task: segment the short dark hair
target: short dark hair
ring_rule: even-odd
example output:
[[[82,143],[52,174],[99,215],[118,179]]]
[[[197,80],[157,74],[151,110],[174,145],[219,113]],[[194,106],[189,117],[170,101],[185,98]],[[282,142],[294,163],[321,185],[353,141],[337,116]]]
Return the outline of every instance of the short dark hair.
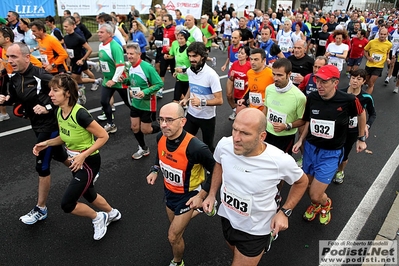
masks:
[[[260,54],[261,55],[261,59],[264,60],[266,58],[266,54],[264,49],[258,48],[254,48],[256,49],[251,50],[250,55],[256,54]]]
[[[36,20],[34,21],[29,24],[29,28],[33,28],[31,27],[36,26],[39,31],[40,31],[40,30],[44,32],[46,31],[45,24],[40,20]]]
[[[249,58],[249,56],[251,51],[250,50],[249,46],[241,46],[238,50],[238,51],[243,50],[244,50],[244,51]]]
[[[172,21],[173,23],[173,19],[172,15],[167,13],[168,14],[164,14],[163,17],[168,17],[168,21]]]
[[[355,77],[359,76],[365,80],[366,80],[367,75],[367,71],[365,69],[361,69],[359,68],[355,70],[352,70],[350,73],[350,75]]]
[[[208,56],[208,52],[204,43],[202,42],[194,42],[190,44],[187,49],[187,55],[189,52],[193,52],[198,55],[199,55],[204,58],[206,60]]]
[[[18,13],[14,11],[10,11],[12,10],[8,11],[9,12],[13,14],[16,18],[18,21],[20,18],[20,17],[19,13]]]
[[[272,68],[278,69],[283,67],[286,74],[290,74],[288,73],[292,72],[292,63],[286,58],[278,58],[273,64]]]
[[[2,34],[4,38],[9,38],[11,43],[15,42],[14,41],[14,33],[11,28],[6,26],[2,26],[1,28],[0,26],[0,31]]]
[[[106,22],[111,21],[112,23],[112,16],[108,14],[105,13],[100,15],[99,14],[98,19],[104,20]]]
[[[69,10],[64,10],[64,14],[65,13],[69,16],[71,16],[71,11]]]
[[[55,20],[54,17],[53,17],[50,15],[46,17],[45,20],[47,22],[51,22],[49,23],[55,24]]]

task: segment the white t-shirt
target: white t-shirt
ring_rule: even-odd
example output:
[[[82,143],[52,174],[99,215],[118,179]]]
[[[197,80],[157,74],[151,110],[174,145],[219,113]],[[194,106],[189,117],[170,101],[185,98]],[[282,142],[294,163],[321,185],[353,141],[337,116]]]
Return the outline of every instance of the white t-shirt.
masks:
[[[201,31],[197,26],[193,26],[190,30],[189,28],[188,30],[193,38],[194,38],[196,42],[203,42],[202,36],[203,36]]]
[[[278,190],[277,185],[283,180],[291,185],[302,177],[303,173],[302,169],[297,166],[293,158],[276,147],[268,143],[264,152],[257,156],[247,157],[234,154],[233,140],[232,137],[224,137],[219,142],[214,153],[214,158],[222,167],[222,183],[220,191],[221,203],[218,212],[219,215],[229,220],[233,228],[247,233],[253,235],[268,235],[271,231],[271,220],[276,213],[277,208],[275,197]]]
[[[279,46],[282,52],[285,53],[289,52],[289,48],[293,48],[293,44],[292,35],[294,35],[292,31],[286,32],[282,30],[281,29],[278,33],[276,38]]]
[[[214,93],[221,92],[222,90],[219,77],[215,70],[214,70],[206,64],[205,64],[202,70],[196,75],[189,67],[187,70],[188,80],[189,78],[190,97],[196,97],[202,99],[214,99]],[[204,119],[210,119],[216,116],[216,106],[192,106],[190,101],[188,111],[189,114],[197,118]]]
[[[334,53],[338,55],[341,55],[345,52],[343,51],[348,51],[349,49],[348,45],[343,43],[339,45],[337,45],[334,43],[330,43],[327,48],[326,51],[327,52]],[[330,55],[328,64],[333,65],[335,65],[339,70],[340,72],[343,68],[343,65],[345,61],[345,59],[336,57],[335,56],[331,56]]]

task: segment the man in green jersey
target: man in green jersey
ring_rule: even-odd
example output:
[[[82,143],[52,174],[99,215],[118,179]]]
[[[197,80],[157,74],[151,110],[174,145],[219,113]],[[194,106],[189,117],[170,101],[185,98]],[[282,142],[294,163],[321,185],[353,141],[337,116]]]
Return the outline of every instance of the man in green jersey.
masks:
[[[116,90],[117,91],[127,106],[130,108],[130,104],[128,100],[126,90],[122,88],[122,83],[118,81],[123,72],[125,64],[124,57],[124,53],[122,48],[113,38],[113,34],[114,30],[112,25],[108,24],[102,24],[98,32],[99,41],[101,42],[99,45],[99,55],[98,53],[101,68],[104,78],[102,82],[102,87],[101,104],[104,112],[107,118],[107,123],[103,128],[109,133],[114,133],[118,130],[116,126],[113,122],[112,111],[110,100]]]
[[[156,124],[152,124],[156,119],[157,103],[155,93],[163,87],[163,82],[157,71],[153,68],[151,64],[140,59],[141,54],[139,44],[134,43],[127,45],[127,57],[131,65],[129,72],[129,77],[122,82],[129,86],[128,93],[129,101],[131,105],[131,109],[130,113],[131,119],[131,128],[139,144],[139,150],[132,155],[132,159],[139,159],[144,156],[148,156],[150,152],[145,143],[144,134],[150,134],[160,132],[160,127]]]

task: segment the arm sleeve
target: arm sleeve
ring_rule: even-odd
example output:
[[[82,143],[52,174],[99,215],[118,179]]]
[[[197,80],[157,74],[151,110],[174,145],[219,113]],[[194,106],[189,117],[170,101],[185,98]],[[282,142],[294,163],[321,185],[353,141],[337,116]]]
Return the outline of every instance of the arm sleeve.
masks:
[[[210,184],[211,184],[212,174],[215,163],[215,161],[212,154],[207,145],[202,142],[197,138],[192,138],[189,143],[187,149],[187,157],[191,159],[192,159],[192,161],[202,165],[206,170],[207,171],[206,178],[202,185],[203,189],[207,192],[209,192]]]
[[[145,75],[148,77],[149,83],[152,85],[148,88],[143,90],[143,91],[145,95],[149,95],[154,93],[158,91],[159,89],[163,87],[164,83],[159,75],[156,71],[152,66],[150,66],[145,68]]]
[[[147,43],[147,41],[144,35],[145,34],[140,34],[139,39],[139,44],[140,48],[146,47]]]
[[[81,30],[83,33],[86,40],[87,41],[92,37],[92,33],[90,32],[84,24],[79,24],[81,25],[80,29],[81,27]]]
[[[76,115],[77,121],[78,124],[84,128],[87,128],[94,120],[90,113],[86,110],[87,109],[82,108],[80,109],[79,109]]]
[[[376,116],[376,111],[374,106],[374,102],[372,97],[370,94],[369,99],[369,100],[366,106],[366,108],[368,115],[368,119],[366,123],[368,126],[369,124],[370,128],[375,120]]]

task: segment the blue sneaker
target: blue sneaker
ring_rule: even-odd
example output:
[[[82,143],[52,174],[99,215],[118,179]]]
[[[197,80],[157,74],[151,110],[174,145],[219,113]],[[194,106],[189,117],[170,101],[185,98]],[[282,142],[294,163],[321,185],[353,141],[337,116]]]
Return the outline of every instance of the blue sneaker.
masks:
[[[25,215],[20,217],[19,220],[26,224],[30,225],[35,223],[38,221],[43,220],[47,218],[47,208],[46,206],[45,210],[41,210],[38,206],[35,206],[30,212]]]

